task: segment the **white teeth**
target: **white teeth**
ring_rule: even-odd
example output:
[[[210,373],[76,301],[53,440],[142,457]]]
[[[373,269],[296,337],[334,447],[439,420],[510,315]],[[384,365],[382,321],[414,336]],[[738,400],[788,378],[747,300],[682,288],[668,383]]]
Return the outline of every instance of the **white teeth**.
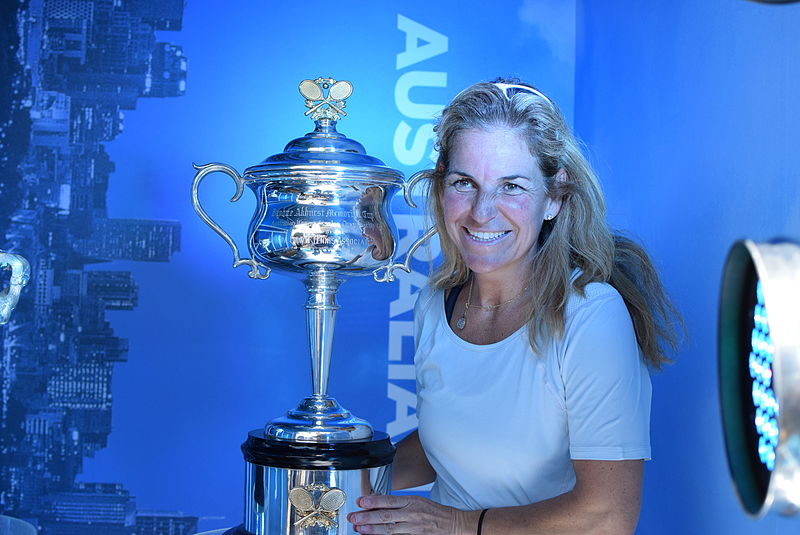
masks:
[[[487,242],[495,240],[500,237],[506,234],[509,231],[493,232],[482,232],[466,229],[469,235],[473,238],[479,241],[485,241]]]

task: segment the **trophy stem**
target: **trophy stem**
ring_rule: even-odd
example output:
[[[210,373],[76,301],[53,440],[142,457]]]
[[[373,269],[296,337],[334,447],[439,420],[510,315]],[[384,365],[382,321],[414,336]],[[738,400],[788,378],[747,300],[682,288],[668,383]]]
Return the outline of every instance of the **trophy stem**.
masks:
[[[308,294],[306,306],[307,326],[312,373],[312,386],[313,396],[317,398],[326,397],[329,376],[336,312],[340,307],[336,301],[336,294],[342,281],[326,270],[320,270],[310,274],[305,284]]]
[[[336,293],[343,280],[331,272],[323,269],[319,269],[309,273],[305,283],[309,296],[306,304],[309,350],[311,361],[313,394],[303,399],[295,409],[289,411],[285,417],[274,419],[265,427],[265,436],[277,439],[301,442],[339,442],[369,440],[373,435],[373,430],[369,423],[354,416],[335,400],[327,395],[327,391],[336,311],[341,307],[336,302]]]

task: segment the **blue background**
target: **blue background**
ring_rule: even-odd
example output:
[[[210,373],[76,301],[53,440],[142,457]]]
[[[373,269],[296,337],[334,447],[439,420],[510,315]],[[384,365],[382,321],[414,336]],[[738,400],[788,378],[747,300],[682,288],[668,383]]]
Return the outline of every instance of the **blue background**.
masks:
[[[186,5],[182,31],[164,37],[181,46],[189,60],[187,91],[180,99],[140,99],[136,110],[126,113],[125,132],[106,147],[117,166],[108,193],[109,216],[180,220],[182,227],[181,251],[167,264],[115,262],[112,268],[132,271],[139,286],[139,306],[132,312],[107,312],[117,335],[130,339],[129,361],[115,367],[113,428],[108,447],[86,462],[82,481],[122,481],[142,508],[175,509],[203,517],[202,530],[238,524],[242,515],[243,463],[239,447],[247,431],[284,412],[310,391],[301,283],[277,274],[266,281],[249,280],[244,269],[230,270],[231,252],[195,215],[190,205],[191,162],[223,161],[243,171],[312,128],[295,88],[301,79],[328,76],[352,81],[356,88],[339,131],[362,142],[370,153],[409,174],[428,165],[400,165],[392,138],[401,119],[416,129],[427,121],[405,118],[394,99],[395,81],[407,70],[447,72],[447,87],[414,89],[412,100],[441,106],[471,82],[514,74],[537,85],[559,102],[588,149],[606,192],[611,223],[642,241],[651,253],[689,327],[689,338],[665,372],[654,376],[652,435],[654,460],[647,463],[640,533],[788,533],[798,530],[798,520],[770,517],[756,523],[741,511],[728,477],[718,416],[715,331],[719,281],[725,252],[738,238],[800,237],[800,166],[798,122],[800,5],[774,6],[739,0],[619,2],[537,0],[493,2],[405,2],[400,6],[358,0],[344,4],[240,1],[224,3],[196,0]],[[408,321],[408,313],[392,317],[389,303],[403,291],[401,284],[379,286],[367,278],[348,281],[341,290],[330,392],[342,403],[383,430],[395,417],[395,403],[387,396],[389,320]],[[201,197],[207,210],[242,243],[254,203],[249,193],[232,206],[233,183],[222,175],[204,181]],[[404,34],[397,28],[399,13],[448,37],[447,52],[400,70],[395,56],[405,48]],[[402,363],[410,357],[406,339]]]
[[[667,286],[689,325],[689,341],[676,356],[676,363],[655,377],[651,434],[654,461],[647,463],[640,533],[795,533],[800,531],[800,520],[768,518],[756,523],[742,513],[729,482],[720,426],[716,379],[716,320],[722,264],[731,242],[746,236],[761,242],[779,236],[800,239],[800,128],[800,105],[796,99],[800,85],[797,36],[800,29],[800,5],[781,6],[723,0],[698,2],[581,2],[578,9],[575,118],[576,130],[591,148],[607,195],[610,222],[641,239],[655,258]]]

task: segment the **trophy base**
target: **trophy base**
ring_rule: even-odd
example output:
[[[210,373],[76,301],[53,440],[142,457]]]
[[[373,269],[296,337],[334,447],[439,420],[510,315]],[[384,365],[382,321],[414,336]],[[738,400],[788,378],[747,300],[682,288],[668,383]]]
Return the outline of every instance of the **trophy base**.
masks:
[[[386,433],[375,432],[373,439],[361,441],[314,443],[279,440],[265,436],[263,429],[252,430],[242,448],[246,465],[245,521],[243,525],[230,531],[225,535],[358,535],[347,520],[347,514],[360,509],[356,504],[357,497],[368,494],[389,494],[391,490],[391,467],[395,449]]]
[[[265,438],[294,442],[309,442],[313,443],[326,442],[365,441],[372,439],[373,430],[370,424],[364,420],[356,417],[338,403],[335,399],[328,396],[312,395],[302,400],[297,408],[290,411],[283,417],[275,419],[265,427]]]

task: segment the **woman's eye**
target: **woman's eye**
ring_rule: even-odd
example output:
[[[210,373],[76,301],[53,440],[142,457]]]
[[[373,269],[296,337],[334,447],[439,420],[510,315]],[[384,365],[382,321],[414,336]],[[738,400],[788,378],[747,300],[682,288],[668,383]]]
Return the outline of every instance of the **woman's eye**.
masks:
[[[515,183],[510,182],[503,184],[502,189],[503,193],[514,194],[519,194],[526,190],[521,186]]]
[[[451,186],[455,189],[460,192],[470,191],[472,188],[472,182],[466,179],[460,178],[462,179],[457,179],[451,182]]]

